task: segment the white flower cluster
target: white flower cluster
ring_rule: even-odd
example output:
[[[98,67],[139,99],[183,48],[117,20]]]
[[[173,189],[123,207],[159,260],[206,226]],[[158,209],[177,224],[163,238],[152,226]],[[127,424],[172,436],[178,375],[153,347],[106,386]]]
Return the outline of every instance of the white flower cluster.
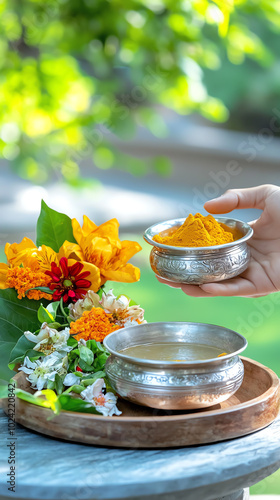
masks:
[[[37,336],[29,331],[24,332],[25,337],[30,341],[36,343],[35,347],[32,349],[41,352],[47,355],[55,351],[64,352],[69,352],[73,347],[66,345],[70,335],[70,329],[66,328],[59,332],[55,328],[50,328],[46,322],[41,325],[40,333]]]
[[[31,387],[40,391],[47,386],[48,381],[54,381],[56,374],[60,375],[64,375],[67,373],[68,363],[68,357],[58,352],[54,352],[49,355],[41,359],[31,361],[28,356],[25,357],[23,365],[18,369],[29,375],[27,378],[31,384]]]
[[[79,377],[73,373],[67,373],[68,369],[68,358],[67,353],[74,349],[67,344],[70,335],[68,327],[58,332],[56,329],[49,327],[47,323],[43,323],[41,327],[40,332],[36,335],[29,331],[23,332],[26,338],[35,344],[33,350],[46,355],[36,360],[32,361],[26,355],[23,365],[18,369],[26,373],[29,382],[31,383],[31,387],[40,391],[47,387],[49,381],[54,382],[57,374],[62,377],[64,386],[69,387],[76,385],[80,385],[82,377]],[[105,416],[120,415],[121,413],[116,406],[117,398],[113,393],[108,393],[104,394],[105,384],[104,379],[97,379],[94,383],[86,387],[81,393],[81,397],[86,401],[90,403],[101,413]],[[85,341],[81,340],[79,344],[86,345]]]
[[[130,299],[123,295],[122,295],[117,298],[111,289],[108,293],[103,293],[101,300],[99,295],[90,290],[89,290],[83,299],[79,299],[76,303],[69,306],[70,312],[70,316],[74,321],[81,317],[84,311],[88,311],[95,307],[99,307],[105,310],[105,312],[113,315],[116,324],[122,327],[134,326],[146,323],[144,319],[144,310],[138,305],[129,306]]]

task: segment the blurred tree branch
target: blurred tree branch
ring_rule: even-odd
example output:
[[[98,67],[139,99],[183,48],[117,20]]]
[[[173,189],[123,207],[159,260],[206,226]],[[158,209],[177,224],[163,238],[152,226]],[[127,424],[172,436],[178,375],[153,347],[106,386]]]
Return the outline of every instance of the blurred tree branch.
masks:
[[[203,80],[205,70],[217,70],[225,56],[235,64],[241,64],[246,57],[265,65],[274,58],[255,31],[249,28],[248,16],[258,23],[260,18],[272,29],[280,30],[280,9],[278,0],[176,0],[129,0],[125,2],[118,0],[0,0],[0,152],[12,165],[19,175],[43,183],[54,173],[75,184],[79,176],[79,163],[86,158],[92,158],[99,168],[110,168],[117,164],[136,174],[147,172],[147,165],[139,160],[127,158],[111,145],[108,139],[108,130],[122,138],[130,138],[140,124],[157,136],[164,137],[167,132],[166,125],[155,105],[165,106],[181,114],[197,112],[212,120],[225,122],[230,112],[218,97],[209,96]],[[156,158],[148,163],[148,169],[165,175],[169,170],[166,158]]]

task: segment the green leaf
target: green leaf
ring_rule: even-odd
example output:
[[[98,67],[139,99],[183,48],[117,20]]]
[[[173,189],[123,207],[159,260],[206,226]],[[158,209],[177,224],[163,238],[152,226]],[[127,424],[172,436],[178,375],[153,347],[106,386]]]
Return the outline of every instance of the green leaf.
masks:
[[[36,396],[20,389],[16,389],[15,392],[17,397],[29,403],[37,405],[45,408],[52,409],[56,415],[60,413],[61,410],[95,414],[99,415],[100,413],[89,403],[80,399],[71,397],[69,394],[62,394],[58,397],[53,390],[47,389],[42,391]]]
[[[55,381],[49,380],[47,382],[47,389],[53,390],[54,392],[55,388]]]
[[[92,365],[94,359],[94,355],[92,351],[88,348],[82,345],[79,348],[80,355],[80,359],[82,360],[89,365]]]
[[[39,287],[34,287],[27,290],[26,290],[25,294],[27,294],[28,291],[33,290],[38,290],[42,292],[47,293],[51,295],[55,292],[54,291],[47,287],[41,286],[37,286]]]
[[[78,345],[78,341],[73,337],[69,337],[68,342],[67,340],[67,345],[75,347]]]
[[[99,296],[101,300],[102,298],[102,296],[105,291],[104,289],[105,285],[102,285],[98,291],[96,292]]]
[[[87,387],[87,386],[92,384],[97,380],[101,378],[102,378],[106,377],[106,373],[103,371],[98,371],[92,376],[85,378],[82,379],[81,382],[83,385],[83,386]]]
[[[73,233],[71,219],[66,215],[58,212],[48,207],[46,203],[42,199],[41,210],[37,223],[37,237],[36,242],[37,246],[45,245],[50,247],[56,252],[58,252],[60,248],[66,240],[73,243],[76,243]]]
[[[85,376],[82,372],[78,371],[75,371],[71,372],[72,371],[68,369],[68,374],[69,372],[74,373],[77,377],[82,378]]]
[[[61,324],[57,322],[52,322],[54,323],[49,323],[48,326],[53,329],[56,329],[57,330],[63,326]]]
[[[104,353],[102,354],[100,354],[94,361],[94,362],[93,366],[95,371],[99,370],[103,370],[105,368],[105,364],[110,354]]]
[[[92,339],[90,341],[89,339],[86,343],[87,348],[88,348],[95,354],[97,351],[98,353],[98,346],[96,341]]]
[[[35,331],[41,326],[37,317],[38,301],[26,298],[18,299],[16,290],[12,289],[7,289],[3,290],[0,290],[0,366],[1,368],[0,377],[4,379],[11,379],[12,373],[7,367],[11,352],[24,331]],[[47,305],[47,301],[42,300],[42,303]]]
[[[48,304],[47,308],[46,308],[49,313],[53,316],[54,320],[56,319],[57,311],[60,304],[59,300]]]
[[[84,386],[80,385],[73,385],[63,392],[63,395],[67,394],[71,392],[73,392],[79,394],[84,390]]]
[[[4,380],[0,380],[0,399],[7,398],[8,396],[8,381]]]
[[[20,399],[21,399],[29,403],[33,404],[47,408],[51,408],[51,405],[49,401],[39,396],[36,396],[26,391],[19,389],[15,389],[16,396]]]
[[[54,322],[55,318],[55,316],[54,316],[41,304],[38,310],[38,321],[39,319],[40,323],[44,323],[45,322],[49,324],[50,323]]]
[[[44,354],[39,352],[32,349],[34,348],[36,344],[35,343],[28,340],[25,336],[26,335],[22,335],[12,350],[10,354],[9,365],[10,368],[13,364],[13,368],[15,365],[23,360],[25,356],[32,357],[37,357],[37,358],[43,355]]]
[[[88,372],[93,372],[95,371],[94,366],[90,365],[83,360],[81,358],[79,361],[78,359],[78,363],[79,367],[83,370],[81,371]]]
[[[58,395],[62,393],[63,391],[63,381],[62,377],[57,374],[55,376],[55,388],[56,392]]]
[[[71,397],[69,394],[63,394],[59,396],[59,401],[61,408],[62,409],[66,411],[72,411],[86,413],[90,413],[100,415],[100,412],[97,411],[94,406],[93,406],[89,403],[80,399]]]

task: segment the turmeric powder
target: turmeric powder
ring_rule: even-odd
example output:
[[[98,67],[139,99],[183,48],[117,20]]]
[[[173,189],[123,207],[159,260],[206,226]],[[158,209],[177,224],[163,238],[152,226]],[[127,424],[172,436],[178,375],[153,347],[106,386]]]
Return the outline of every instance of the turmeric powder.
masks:
[[[179,247],[199,247],[219,245],[228,243],[233,241],[233,235],[229,228],[228,231],[215,220],[213,216],[209,215],[205,217],[198,213],[194,216],[191,214],[187,217],[184,223],[174,233],[169,236],[162,236],[159,234],[153,237],[154,241],[162,244]]]

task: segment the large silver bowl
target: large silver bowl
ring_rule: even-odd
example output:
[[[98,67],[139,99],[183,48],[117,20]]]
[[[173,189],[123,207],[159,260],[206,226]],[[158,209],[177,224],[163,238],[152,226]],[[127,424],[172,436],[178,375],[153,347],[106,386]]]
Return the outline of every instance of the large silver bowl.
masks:
[[[247,341],[243,336],[231,330],[218,326],[202,323],[165,322],[161,323],[151,323],[125,328],[109,334],[104,340],[105,347],[111,354],[106,363],[106,372],[112,386],[121,397],[137,404],[162,409],[181,410],[203,408],[218,404],[227,399],[238,390],[243,380],[244,370],[243,364],[238,355],[247,347]],[[176,342],[198,343],[221,348],[227,355],[213,359],[189,362],[159,361],[144,360],[128,356],[120,352],[125,348],[141,344],[161,342],[160,343]]]
[[[153,240],[154,236],[160,233],[181,226],[185,220],[184,218],[175,219],[155,224],[146,230],[144,234],[144,239],[153,246],[150,256],[150,262],[152,269],[156,275],[167,280],[178,283],[191,284],[200,284],[220,281],[234,277],[245,271],[248,266],[250,258],[250,252],[247,242],[253,235],[253,230],[247,223],[234,219],[218,217],[215,219],[221,223],[225,224],[240,234],[240,239],[226,244],[208,247],[177,247],[165,245],[158,243]]]

